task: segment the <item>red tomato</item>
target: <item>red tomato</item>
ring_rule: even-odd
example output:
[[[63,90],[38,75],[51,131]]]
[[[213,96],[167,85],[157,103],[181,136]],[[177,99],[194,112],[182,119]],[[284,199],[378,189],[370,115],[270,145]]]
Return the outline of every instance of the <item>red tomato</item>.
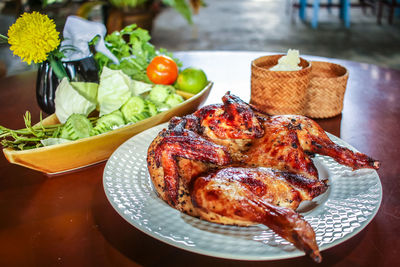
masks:
[[[156,84],[170,85],[174,83],[176,81],[178,74],[178,69],[177,65],[174,60],[166,56],[162,55],[161,56],[157,56],[153,58],[153,59],[150,63],[147,68],[147,75],[150,80],[151,81]]]

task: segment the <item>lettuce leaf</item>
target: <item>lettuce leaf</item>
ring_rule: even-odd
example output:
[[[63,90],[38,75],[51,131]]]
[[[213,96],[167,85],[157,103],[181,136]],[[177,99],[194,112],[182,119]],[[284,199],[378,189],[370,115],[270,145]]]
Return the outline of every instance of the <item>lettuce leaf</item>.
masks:
[[[82,114],[88,116],[96,107],[96,103],[91,102],[74,89],[70,83],[67,78],[64,78],[58,86],[55,93],[55,112],[57,117],[61,123],[64,123],[71,114]]]
[[[101,116],[112,112],[120,108],[132,95],[132,80],[125,74],[120,70],[114,70],[104,67],[100,77],[100,82],[98,90],[97,100],[99,105],[100,112],[99,116]]]
[[[93,103],[97,103],[97,98],[98,86],[100,86],[96,83],[90,82],[70,82],[70,83],[75,90],[87,99]]]
[[[135,95],[137,96],[142,94],[151,90],[153,86],[152,84],[142,82],[134,80],[132,80],[131,88],[132,90],[133,95]]]

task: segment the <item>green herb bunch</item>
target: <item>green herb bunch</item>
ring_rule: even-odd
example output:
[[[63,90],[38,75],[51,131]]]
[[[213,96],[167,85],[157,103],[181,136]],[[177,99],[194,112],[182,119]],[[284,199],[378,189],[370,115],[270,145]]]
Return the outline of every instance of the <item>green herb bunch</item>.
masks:
[[[24,150],[42,147],[43,145],[41,141],[50,138],[59,138],[64,124],[43,125],[42,113],[40,113],[40,122],[37,124],[32,126],[31,121],[31,115],[29,111],[27,111],[23,117],[25,125],[25,128],[16,130],[10,129],[0,125],[0,137],[3,148],[11,148],[17,150]],[[89,118],[92,124],[96,123],[97,118]]]
[[[40,113],[40,123],[34,126],[31,125],[31,114],[27,110],[24,116],[24,120],[26,128],[17,130],[13,130],[0,125],[0,133],[1,143],[4,149],[5,148],[9,147],[17,150],[21,150],[35,148],[42,146],[40,140],[53,137],[54,138],[58,136],[60,132],[62,124],[52,125],[46,126],[42,124],[42,113]]]

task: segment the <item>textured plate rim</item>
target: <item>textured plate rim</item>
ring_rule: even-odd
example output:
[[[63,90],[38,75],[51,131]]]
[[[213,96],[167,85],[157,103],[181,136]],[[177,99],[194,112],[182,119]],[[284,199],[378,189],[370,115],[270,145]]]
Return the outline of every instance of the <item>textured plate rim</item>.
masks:
[[[203,255],[226,259],[252,261],[269,261],[287,259],[299,257],[306,255],[303,251],[297,249],[280,255],[268,255],[250,256],[237,253],[226,253],[209,250],[197,247],[191,247],[177,242],[173,242],[168,238],[158,235],[142,226],[130,218],[118,208],[118,204],[113,201],[107,190],[106,173],[109,168],[109,162],[121,151],[124,146],[128,146],[130,143],[151,131],[155,128],[161,129],[166,127],[169,123],[164,123],[146,130],[132,137],[119,146],[112,154],[110,158],[108,159],[103,172],[103,189],[110,204],[119,215],[130,224],[140,231],[158,240],[174,247],[182,249],[186,251]],[[319,248],[321,252],[340,244],[348,240],[361,232],[375,217],[381,205],[383,195],[381,182],[376,170],[372,170],[376,179],[379,192],[379,198],[372,213],[369,215],[367,220],[359,227],[353,231],[347,234],[343,237],[327,244],[319,245]],[[166,203],[158,197],[158,201],[167,209],[171,209],[177,216],[186,217],[202,221],[201,220],[182,213],[166,204]],[[356,149],[346,142],[339,138],[329,133],[326,134],[335,142],[352,150],[357,151]]]

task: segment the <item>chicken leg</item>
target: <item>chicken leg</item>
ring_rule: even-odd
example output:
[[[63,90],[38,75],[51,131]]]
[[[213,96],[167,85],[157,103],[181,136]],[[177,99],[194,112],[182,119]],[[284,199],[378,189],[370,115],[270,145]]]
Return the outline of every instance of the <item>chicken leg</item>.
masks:
[[[272,195],[275,198],[280,195],[283,199],[288,198],[292,199],[293,195],[293,190],[287,190],[286,186],[282,185],[282,181],[276,173],[260,168],[255,169],[243,168],[227,168],[204,176],[198,177],[193,183],[191,191],[192,201],[195,207],[200,208],[200,217],[212,221],[213,217],[222,216],[241,221],[241,220],[264,224],[280,236],[294,244],[296,247],[304,251],[316,262],[321,262],[321,256],[315,238],[315,234],[311,226],[297,213],[292,208],[280,207],[271,203],[272,202],[277,203],[277,199],[269,199],[268,195]]]

